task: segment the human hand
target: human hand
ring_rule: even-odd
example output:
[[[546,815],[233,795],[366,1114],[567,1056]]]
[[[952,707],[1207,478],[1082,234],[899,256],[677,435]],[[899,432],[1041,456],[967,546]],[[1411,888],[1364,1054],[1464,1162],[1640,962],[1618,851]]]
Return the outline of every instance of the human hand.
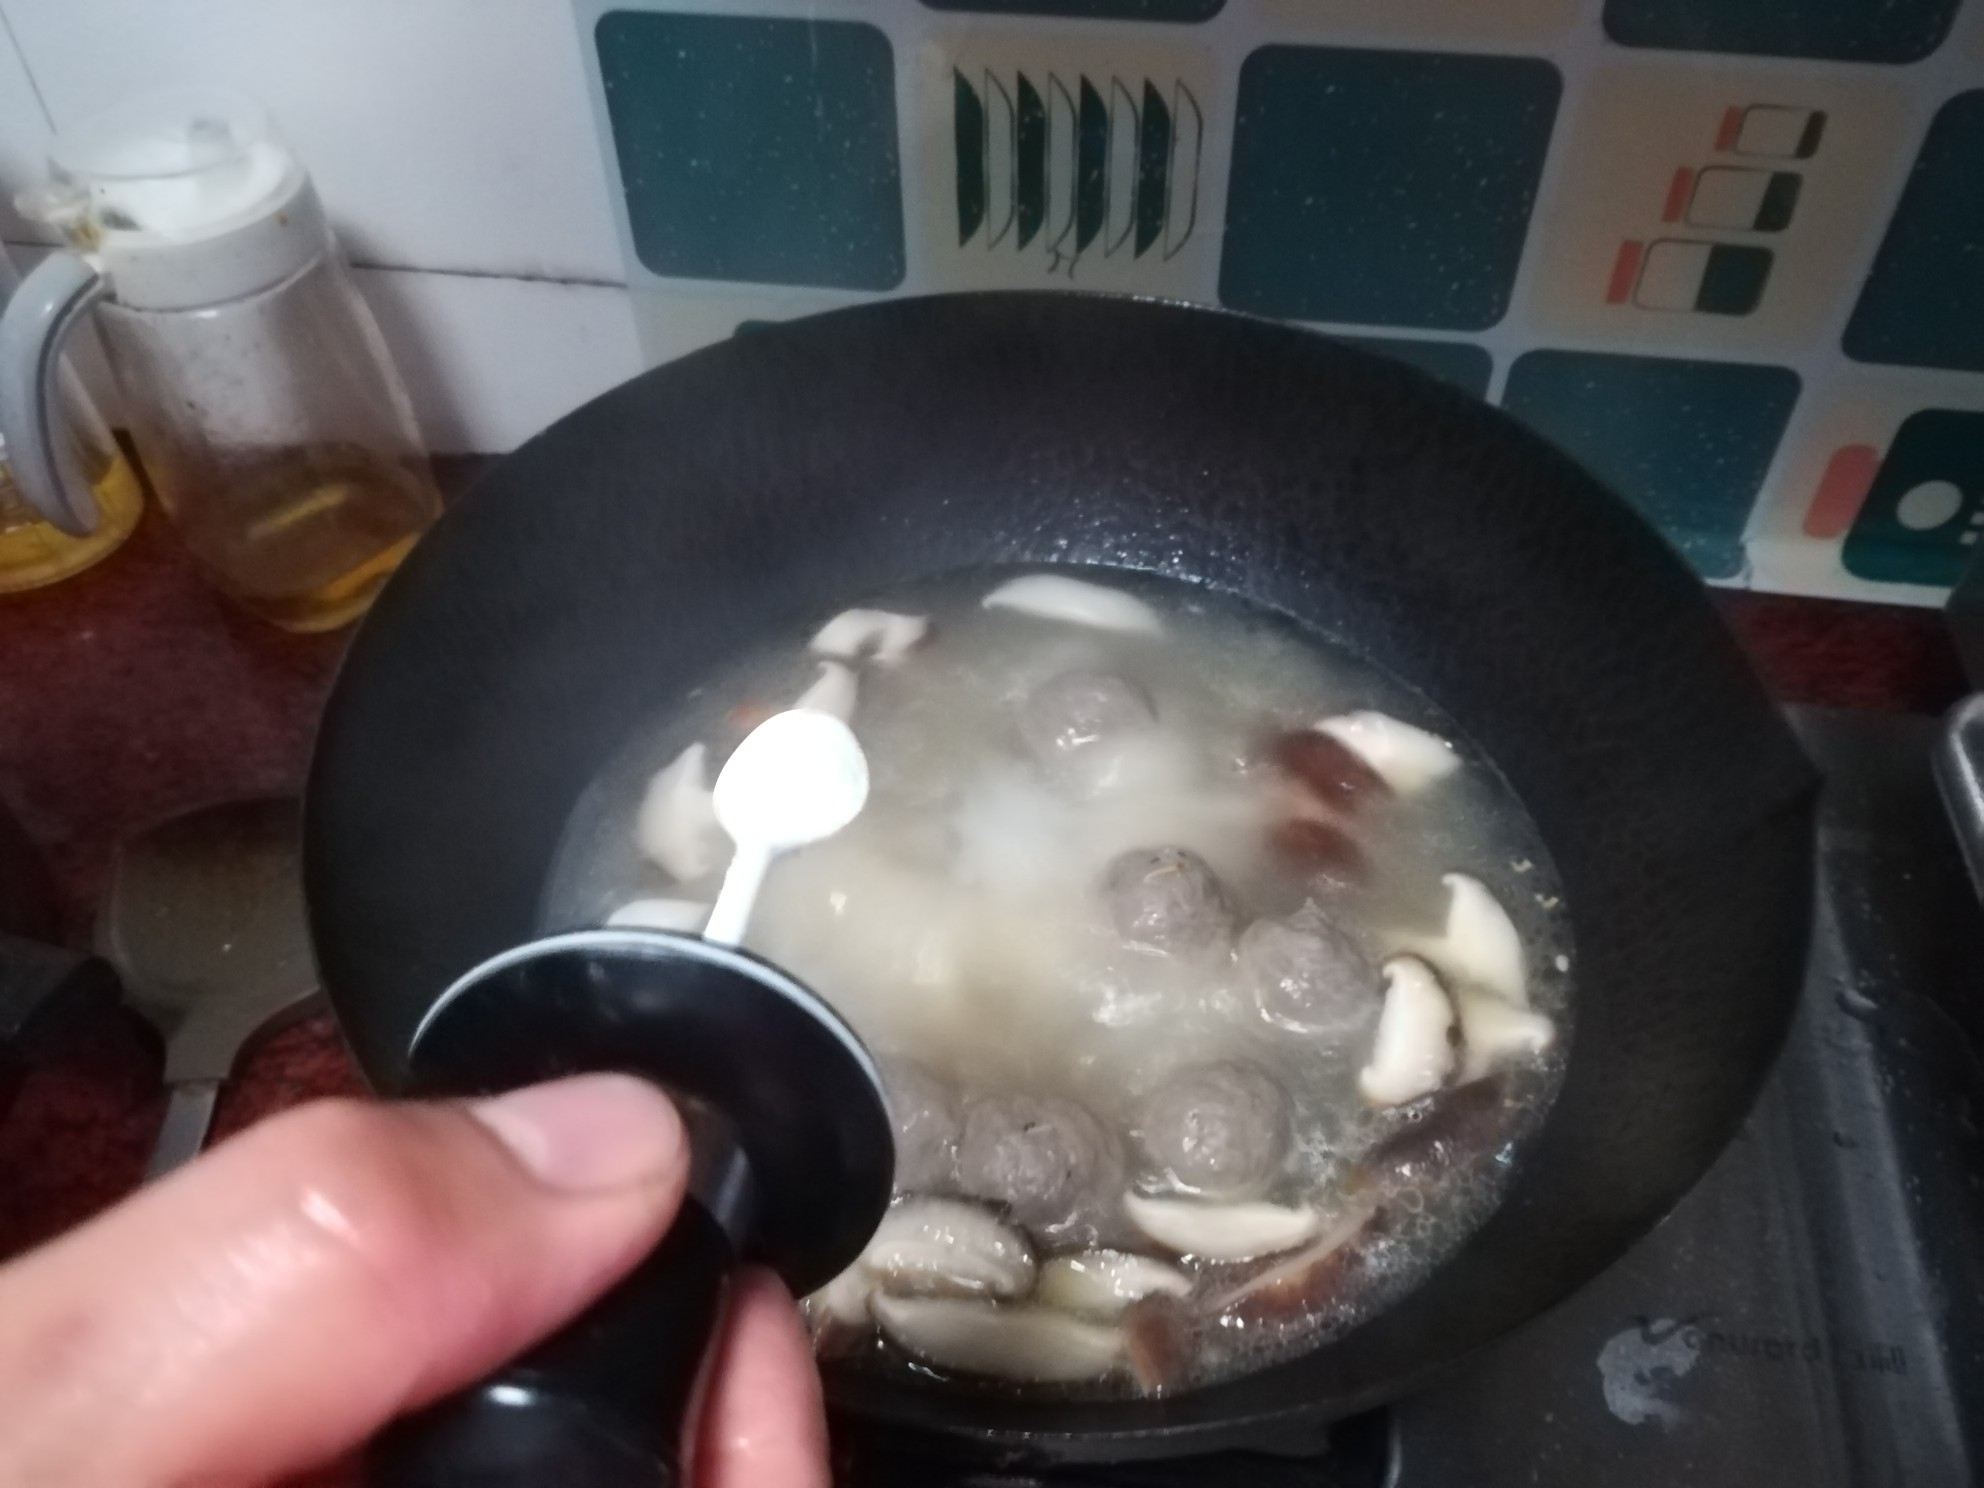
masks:
[[[337,1460],[390,1420],[479,1378],[571,1317],[649,1251],[673,1218],[687,1177],[687,1142],[675,1111],[655,1088],[630,1077],[597,1074],[473,1103],[375,1105],[340,1100],[302,1107],[254,1128],[68,1235],[0,1269],[0,1482],[15,1488],[248,1488]],[[825,1433],[818,1382],[802,1322],[777,1278],[759,1271],[740,1279],[699,1430],[694,1488],[826,1488]]]

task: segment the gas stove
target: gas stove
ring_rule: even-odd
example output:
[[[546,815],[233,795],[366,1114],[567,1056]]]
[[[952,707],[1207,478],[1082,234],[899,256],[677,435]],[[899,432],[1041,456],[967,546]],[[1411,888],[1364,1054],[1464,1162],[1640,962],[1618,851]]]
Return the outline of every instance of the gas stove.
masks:
[[[1180,1460],[1038,1471],[852,1455],[840,1475],[849,1488],[1049,1488],[1226,1488],[1674,1488],[1954,1488],[1984,1479],[1984,988],[1984,919],[1932,781],[1933,720],[1794,709],[1792,722],[1829,781],[1821,828],[1819,905],[1804,997],[1782,1058],[1744,1129],[1709,1174],[1661,1225],[1599,1279],[1438,1386],[1392,1408],[1338,1423],[1312,1440],[1263,1442],[1254,1450]]]

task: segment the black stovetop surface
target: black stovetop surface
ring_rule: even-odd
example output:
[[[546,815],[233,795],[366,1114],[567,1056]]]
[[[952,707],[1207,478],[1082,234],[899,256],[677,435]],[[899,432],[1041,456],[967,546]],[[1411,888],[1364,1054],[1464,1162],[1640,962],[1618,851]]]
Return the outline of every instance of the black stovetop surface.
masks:
[[[1335,1425],[1326,1450],[1307,1442],[1184,1460],[1046,1470],[972,1467],[929,1459],[850,1458],[840,1475],[851,1488],[1003,1488],[1066,1483],[1114,1488],[1676,1488],[1954,1488],[1984,1479],[1984,1062],[1984,920],[1930,781],[1932,720],[1801,710],[1792,719],[1829,783],[1822,825],[1819,915],[1805,995],[1785,1052],[1745,1128],[1710,1173],[1666,1221],[1599,1279],[1441,1385],[1390,1409]]]

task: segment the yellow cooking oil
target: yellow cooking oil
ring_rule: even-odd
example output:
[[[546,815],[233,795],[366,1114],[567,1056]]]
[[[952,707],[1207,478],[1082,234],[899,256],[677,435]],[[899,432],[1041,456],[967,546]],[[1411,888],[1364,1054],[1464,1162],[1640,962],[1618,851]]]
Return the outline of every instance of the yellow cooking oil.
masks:
[[[134,467],[121,451],[113,447],[108,453],[79,449],[83,472],[94,493],[99,515],[95,530],[83,537],[72,537],[39,518],[18,487],[8,466],[0,458],[0,593],[22,592],[53,584],[88,569],[117,549],[136,527],[143,508],[143,487]]]
[[[226,458],[210,454],[151,462],[154,486],[187,547],[222,592],[287,631],[308,632],[336,629],[357,618],[440,511],[440,497],[424,458],[388,456],[361,446],[334,443]]]

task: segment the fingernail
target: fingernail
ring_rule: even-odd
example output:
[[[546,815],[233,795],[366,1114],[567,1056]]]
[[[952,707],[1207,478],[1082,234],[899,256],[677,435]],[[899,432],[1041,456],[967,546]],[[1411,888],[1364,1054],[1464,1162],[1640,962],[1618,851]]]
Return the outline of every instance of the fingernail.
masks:
[[[659,1088],[628,1075],[596,1073],[531,1087],[470,1104],[469,1113],[493,1133],[527,1170],[546,1186],[573,1193],[599,1193],[659,1180],[686,1166],[686,1140],[679,1116]]]

